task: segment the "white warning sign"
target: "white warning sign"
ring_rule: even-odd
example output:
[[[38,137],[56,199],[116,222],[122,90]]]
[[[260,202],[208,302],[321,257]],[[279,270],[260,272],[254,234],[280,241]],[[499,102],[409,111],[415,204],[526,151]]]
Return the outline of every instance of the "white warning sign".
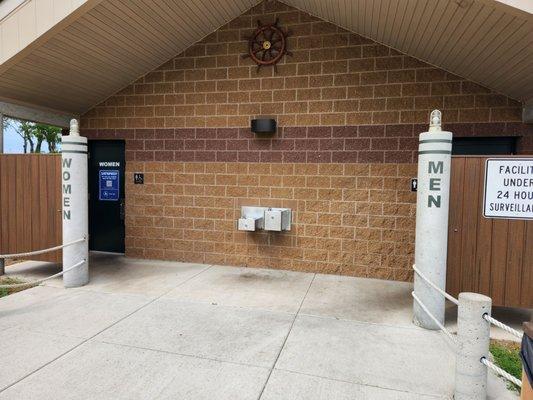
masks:
[[[485,171],[485,179],[484,206],[483,215],[488,218],[523,219],[533,219],[533,158],[492,158],[486,160]]]

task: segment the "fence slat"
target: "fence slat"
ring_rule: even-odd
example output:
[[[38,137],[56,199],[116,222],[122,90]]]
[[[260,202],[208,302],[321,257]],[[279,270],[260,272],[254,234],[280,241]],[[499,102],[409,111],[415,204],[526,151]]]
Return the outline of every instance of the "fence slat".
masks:
[[[478,159],[472,158],[466,158],[466,165],[462,203],[463,211],[462,228],[463,232],[462,243],[462,268],[463,282],[461,286],[461,291],[474,292],[478,292],[476,269],[476,249],[478,222],[480,218],[478,212],[471,212],[474,210],[479,210],[478,203],[479,205],[479,163]]]
[[[0,254],[16,253],[56,246],[61,243],[62,233],[61,214],[57,210],[61,210],[61,194],[60,163],[61,159],[60,155],[38,154],[17,155],[13,154],[1,154],[0,159],[0,215],[1,219],[0,234]],[[58,263],[62,261],[62,251],[56,251],[51,253],[34,256],[30,259],[36,260],[49,261]]]
[[[478,276],[478,292],[486,295],[490,294],[491,276],[492,239],[493,223],[493,219],[485,218],[480,218],[478,223],[477,242],[476,249],[478,255],[476,258],[476,272]],[[480,161],[480,168],[478,187],[482,188],[480,190],[479,203],[478,207],[483,208],[484,167],[483,161]]]
[[[446,291],[456,295],[460,292],[461,280],[461,268],[449,268],[450,265],[456,266],[460,266],[461,260],[461,256],[462,230],[455,228],[460,228],[462,223],[462,208],[461,206],[464,187],[464,168],[465,158],[463,157],[452,158],[450,189],[450,205],[449,222],[448,237],[447,274]]]
[[[525,231],[526,226],[525,221],[515,220],[509,222],[509,228],[508,241],[507,245],[510,250],[507,254],[507,261],[505,293],[505,302],[511,304],[519,304],[521,295],[521,283],[523,263]]]
[[[523,263],[523,270],[521,286],[522,286],[520,304],[533,304],[533,259],[533,223],[530,222],[525,225],[527,225],[526,230],[525,249]]]

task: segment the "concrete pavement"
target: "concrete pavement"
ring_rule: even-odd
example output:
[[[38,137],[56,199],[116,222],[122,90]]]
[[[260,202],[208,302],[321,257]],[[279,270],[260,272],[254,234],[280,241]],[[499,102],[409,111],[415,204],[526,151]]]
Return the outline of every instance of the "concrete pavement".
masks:
[[[0,399],[176,399],[386,399],[450,399],[453,392],[455,358],[452,347],[443,334],[415,327],[411,322],[411,284],[296,272],[129,259],[96,253],[91,259],[91,283],[83,288],[63,290],[61,280],[57,279],[35,288],[0,299],[0,340],[4,349],[0,362]],[[8,274],[16,273],[29,279],[48,275],[57,271],[56,267],[35,262],[8,268]],[[493,377],[491,381],[491,399],[513,398],[505,389],[504,383]]]

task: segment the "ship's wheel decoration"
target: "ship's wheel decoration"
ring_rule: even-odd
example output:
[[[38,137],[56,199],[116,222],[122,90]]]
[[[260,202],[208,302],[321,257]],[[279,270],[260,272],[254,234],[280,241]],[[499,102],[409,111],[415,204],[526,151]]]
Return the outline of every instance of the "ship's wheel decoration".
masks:
[[[292,56],[291,52],[287,50],[287,38],[290,32],[284,32],[278,25],[278,18],[274,23],[270,24],[262,25],[260,20],[257,21],[258,26],[249,39],[248,46],[248,54],[245,54],[241,57],[245,58],[250,57],[257,65],[257,71],[263,66],[273,65],[276,71],[276,64],[281,60],[284,55]]]

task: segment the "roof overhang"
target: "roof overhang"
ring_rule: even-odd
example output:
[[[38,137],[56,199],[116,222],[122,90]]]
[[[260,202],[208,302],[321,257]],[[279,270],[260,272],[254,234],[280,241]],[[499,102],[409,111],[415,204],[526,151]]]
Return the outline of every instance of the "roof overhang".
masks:
[[[66,112],[81,114],[148,72],[162,64],[255,5],[259,0],[217,0],[217,7],[209,0],[184,0],[162,1],[136,0],[88,0],[76,2],[83,4],[62,19],[57,21],[51,17],[56,24],[0,65],[0,98],[11,101],[29,103]],[[38,20],[19,18],[18,13],[27,11],[37,0],[30,0],[25,7],[20,7],[9,15],[9,19],[0,21],[1,37],[10,36],[8,31],[33,30]],[[6,45],[0,48],[0,61],[5,58]],[[74,3],[69,0],[55,0],[56,3]]]
[[[304,0],[285,0],[288,4],[362,35],[440,68],[480,84],[522,102],[533,100],[533,25],[532,2],[527,0],[414,0],[403,2],[392,0],[371,1],[338,0],[311,2]]]
[[[64,113],[41,107],[36,107],[32,105],[25,105],[2,101],[0,100],[0,116],[6,116],[18,119],[47,124],[63,128],[68,128],[70,125],[70,120],[76,117],[76,115]]]
[[[81,5],[0,65],[0,99],[26,103],[74,114],[81,114],[176,55],[255,5],[258,0],[218,0],[215,8],[211,0],[183,0],[161,1],[137,0],[89,0],[76,2]],[[325,1],[283,0],[287,4],[470,80],[525,103],[533,101],[533,25],[532,2],[525,0],[413,0],[405,2],[394,0],[369,1],[361,0],[331,0]],[[0,27],[4,36],[6,32],[5,20],[1,20]],[[19,24],[28,24],[32,22],[19,18]],[[20,6],[10,17],[24,9]]]

